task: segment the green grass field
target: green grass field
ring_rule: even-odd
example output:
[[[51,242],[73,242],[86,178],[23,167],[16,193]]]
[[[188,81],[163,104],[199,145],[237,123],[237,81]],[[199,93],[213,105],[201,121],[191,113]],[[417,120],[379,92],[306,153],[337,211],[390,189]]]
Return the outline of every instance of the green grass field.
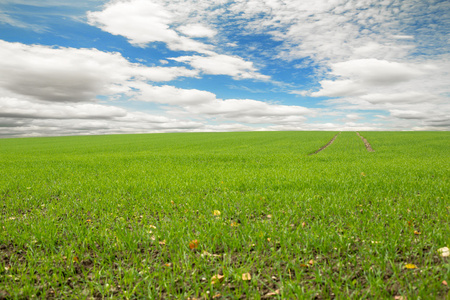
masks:
[[[450,245],[450,132],[360,132],[376,152],[368,152],[356,132],[342,132],[328,148],[314,155],[309,155],[329,142],[338,132],[250,132],[246,133],[196,133],[5,139],[0,140],[0,299],[54,298],[59,299],[177,299],[189,299],[334,299],[449,299],[450,260],[437,250]]]

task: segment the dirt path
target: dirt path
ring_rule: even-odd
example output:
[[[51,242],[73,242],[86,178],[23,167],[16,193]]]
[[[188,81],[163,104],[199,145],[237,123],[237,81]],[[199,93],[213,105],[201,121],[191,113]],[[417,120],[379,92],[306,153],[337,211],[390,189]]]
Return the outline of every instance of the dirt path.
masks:
[[[308,155],[312,155],[316,154],[330,146],[341,132],[340,132],[334,136],[327,144],[316,151]]]
[[[364,143],[367,150],[367,151],[371,152],[375,152],[374,151],[371,146],[369,142],[362,136],[357,132],[355,133],[361,138]]]

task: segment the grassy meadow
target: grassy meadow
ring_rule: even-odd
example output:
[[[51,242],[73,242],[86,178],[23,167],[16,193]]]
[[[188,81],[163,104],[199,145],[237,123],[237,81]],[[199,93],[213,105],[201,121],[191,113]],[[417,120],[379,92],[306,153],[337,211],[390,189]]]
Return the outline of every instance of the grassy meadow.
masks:
[[[186,133],[6,139],[0,139],[0,299],[52,298],[57,299],[399,299],[449,299],[450,259],[437,249],[450,246],[450,132],[360,132],[376,152],[368,152],[356,132],[341,132],[329,147],[314,155],[310,155],[330,141],[339,132],[248,132],[244,133]]]

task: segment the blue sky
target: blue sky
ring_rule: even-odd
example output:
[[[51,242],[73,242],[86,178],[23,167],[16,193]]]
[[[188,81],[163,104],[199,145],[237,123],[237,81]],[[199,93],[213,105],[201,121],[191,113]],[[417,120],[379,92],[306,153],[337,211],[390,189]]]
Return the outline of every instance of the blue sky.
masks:
[[[393,0],[253,0],[243,1],[215,0],[115,0],[110,1],[0,0],[0,137],[13,137],[132,133],[271,130],[450,130],[450,1]]]

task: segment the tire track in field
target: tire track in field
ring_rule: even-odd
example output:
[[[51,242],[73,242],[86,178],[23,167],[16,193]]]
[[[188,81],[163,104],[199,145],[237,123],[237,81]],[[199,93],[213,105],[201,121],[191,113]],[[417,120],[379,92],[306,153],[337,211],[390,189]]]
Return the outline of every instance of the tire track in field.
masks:
[[[367,151],[371,152],[375,152],[374,151],[371,146],[369,142],[362,136],[358,133],[360,132],[356,132],[357,135],[361,138],[364,143],[365,147],[366,147]]]
[[[318,153],[330,146],[341,132],[340,132],[334,136],[327,144],[316,151],[312,153],[308,154],[310,155],[313,155]]]

